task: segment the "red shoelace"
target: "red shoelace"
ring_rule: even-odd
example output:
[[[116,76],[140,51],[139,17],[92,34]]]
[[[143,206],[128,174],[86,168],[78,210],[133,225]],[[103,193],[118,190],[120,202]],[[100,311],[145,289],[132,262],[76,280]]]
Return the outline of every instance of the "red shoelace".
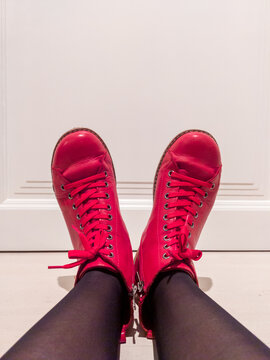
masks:
[[[212,183],[203,181],[172,171],[169,172],[170,181],[167,182],[168,192],[165,196],[166,199],[174,199],[174,201],[169,201],[165,205],[165,209],[168,209],[168,214],[163,215],[164,220],[169,222],[164,225],[163,229],[170,232],[163,237],[166,242],[164,246],[168,253],[162,254],[164,258],[168,258],[168,254],[177,260],[191,259],[196,261],[200,259],[202,255],[202,251],[189,248],[188,239],[191,235],[189,227],[194,228],[194,221],[190,222],[192,218],[187,216],[191,214],[193,218],[198,218],[198,213],[194,208],[194,203],[199,207],[203,206],[202,198],[206,198],[209,194],[201,188],[213,189],[214,185]],[[178,246],[172,248],[173,244]],[[198,194],[202,196],[198,198]]]
[[[98,254],[108,262],[111,262],[108,258],[113,257],[112,246],[109,242],[112,238],[112,236],[107,234],[113,229],[107,222],[112,219],[112,215],[107,212],[111,210],[111,207],[108,203],[108,201],[100,201],[100,199],[109,199],[109,194],[103,189],[109,186],[105,179],[107,175],[106,171],[101,173],[87,178],[61,186],[63,191],[69,191],[68,198],[72,201],[71,205],[75,213],[78,220],[80,220],[80,229],[79,229],[73,225],[73,229],[78,232],[84,250],[70,250],[67,256],[71,259],[79,259],[78,261],[61,266],[49,266],[49,268],[71,268],[83,264],[85,261],[94,259]]]

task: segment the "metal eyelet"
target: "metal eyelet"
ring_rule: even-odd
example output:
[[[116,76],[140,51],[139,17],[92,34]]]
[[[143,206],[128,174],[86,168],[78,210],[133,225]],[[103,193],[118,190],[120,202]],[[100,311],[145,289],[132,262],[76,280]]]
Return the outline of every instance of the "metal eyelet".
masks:
[[[198,212],[196,212],[196,215],[195,213],[194,218],[198,218]]]
[[[212,185],[210,189],[213,190],[215,188],[215,184],[213,182]]]
[[[79,215],[80,214],[77,214],[76,217],[79,221],[81,218]]]
[[[108,175],[107,171],[105,171],[105,177],[109,176]]]
[[[168,259],[170,257],[165,253],[164,252],[163,257],[164,259]]]
[[[107,226],[107,230],[108,232],[112,231],[112,226],[108,225]]]
[[[113,249],[113,245],[111,244],[108,245],[110,246],[106,247],[111,250]]]
[[[110,197],[108,193],[105,193],[106,199],[110,199],[108,198]]]
[[[168,249],[169,247],[168,243],[167,245],[166,243],[163,247],[164,249]]]
[[[169,199],[169,193],[166,193],[164,197],[166,198],[164,199]]]
[[[203,206],[203,202],[200,202],[200,204],[198,206],[201,208]]]
[[[108,216],[108,220],[112,220],[113,217],[110,213]]]
[[[168,176],[171,177],[173,170],[171,170],[168,172]]]
[[[110,257],[114,257],[114,254],[112,252],[107,256]]]
[[[192,228],[194,228],[194,222],[191,222],[193,223],[189,226]]]
[[[168,241],[169,240],[168,235],[164,235],[163,239],[164,241]]]
[[[166,183],[166,185],[169,189],[170,185],[171,181],[170,183],[170,181]]]
[[[204,197],[205,198],[209,197],[208,196],[208,192],[205,192]]]
[[[74,203],[72,206],[73,210],[76,210],[77,208]]]
[[[105,186],[108,187],[108,182],[105,182]]]
[[[191,232],[189,232],[188,237],[189,238],[191,238]]]
[[[69,200],[73,199],[73,198],[69,192],[68,197],[68,199],[71,199]]]
[[[60,186],[62,191],[65,191],[64,185],[62,185]]]
[[[111,209],[111,205],[108,204],[107,206],[107,210],[110,211]]]
[[[80,225],[80,229],[83,230],[84,228],[81,223]]]
[[[163,226],[163,229],[164,231],[168,231],[168,228],[166,224]]]
[[[113,237],[110,233],[107,238],[107,240],[112,240]]]
[[[166,213],[163,217],[163,218],[166,222],[168,219],[168,215]]]
[[[167,202],[164,206],[164,210],[165,208],[167,211],[168,207],[168,203]]]

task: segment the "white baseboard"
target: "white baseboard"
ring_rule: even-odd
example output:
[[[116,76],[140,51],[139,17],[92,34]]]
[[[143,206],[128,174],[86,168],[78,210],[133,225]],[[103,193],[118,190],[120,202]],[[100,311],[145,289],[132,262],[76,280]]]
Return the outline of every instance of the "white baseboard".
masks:
[[[0,226],[1,232],[0,251],[45,251],[66,250],[71,248],[69,236],[59,208],[55,200],[51,199],[46,200],[40,199],[7,199],[0,206]],[[203,250],[270,250],[270,230],[269,226],[270,214],[270,201],[228,201],[218,200],[215,205],[204,228],[198,247]],[[134,250],[138,248],[140,237],[145,226],[151,210],[152,204],[151,200],[145,199],[136,200],[122,199],[120,202],[121,210],[129,232]]]

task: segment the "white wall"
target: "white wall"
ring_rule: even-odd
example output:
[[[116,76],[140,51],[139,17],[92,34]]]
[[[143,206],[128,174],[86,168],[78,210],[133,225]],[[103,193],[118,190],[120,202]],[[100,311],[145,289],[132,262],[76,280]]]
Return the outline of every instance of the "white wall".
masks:
[[[1,87],[2,91],[0,133],[1,144],[0,209],[0,250],[45,250],[66,249],[70,247],[68,234],[53,196],[50,178],[50,161],[53,148],[59,136],[68,129],[77,126],[89,127],[99,133],[108,145],[115,163],[122,209],[135,249],[146,222],[151,205],[152,183],[156,166],[165,147],[177,133],[190,128],[203,128],[215,136],[221,148],[223,160],[223,172],[221,188],[215,208],[208,221],[199,246],[203,249],[270,249],[270,148],[269,144],[270,58],[270,2],[266,0],[211,0],[205,1],[115,0],[78,1],[66,0],[0,0],[2,13],[1,24]]]

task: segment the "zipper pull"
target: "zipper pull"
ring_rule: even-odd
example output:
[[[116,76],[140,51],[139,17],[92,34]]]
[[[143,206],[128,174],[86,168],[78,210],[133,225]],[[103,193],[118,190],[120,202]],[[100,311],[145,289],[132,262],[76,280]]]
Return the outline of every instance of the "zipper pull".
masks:
[[[135,298],[137,291],[138,290],[136,285],[134,284],[132,284],[132,294],[131,292],[132,299],[133,309],[136,310],[135,302]]]
[[[143,291],[144,283],[145,282],[141,281],[138,271],[137,274],[136,272],[138,280],[137,285],[137,290],[140,295]]]
[[[138,289],[136,285],[134,284],[132,284],[132,296],[134,297],[136,294]]]

